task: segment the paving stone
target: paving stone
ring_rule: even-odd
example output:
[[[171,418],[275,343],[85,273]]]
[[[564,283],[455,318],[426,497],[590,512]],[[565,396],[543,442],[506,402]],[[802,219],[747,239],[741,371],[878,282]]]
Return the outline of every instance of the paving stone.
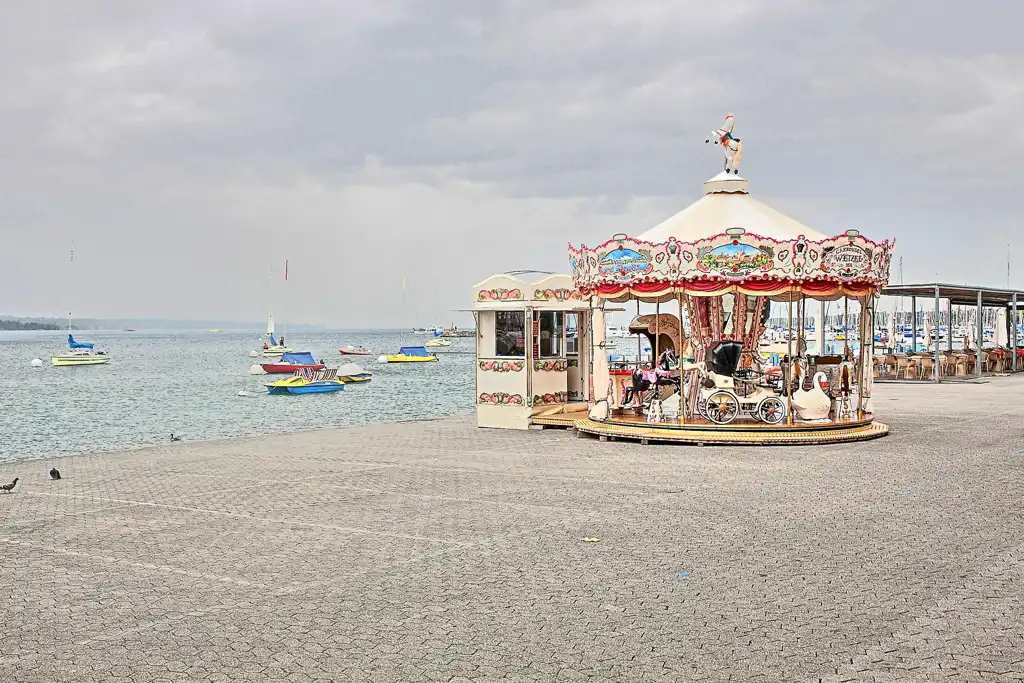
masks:
[[[876,405],[893,433],[881,441],[821,448],[687,448],[599,442],[556,430],[529,433],[476,429],[465,419],[320,430],[285,436],[193,443],[52,461],[66,477],[57,483],[45,478],[51,462],[0,464],[0,480],[22,477],[18,492],[0,496],[0,591],[6,606],[0,625],[0,681],[474,681],[1024,681],[1024,448],[1018,442],[1024,376],[977,385],[877,385]]]

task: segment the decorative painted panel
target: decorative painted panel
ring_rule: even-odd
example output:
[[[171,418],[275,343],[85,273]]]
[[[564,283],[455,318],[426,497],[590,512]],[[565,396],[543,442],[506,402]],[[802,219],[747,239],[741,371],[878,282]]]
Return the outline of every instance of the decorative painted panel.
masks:
[[[556,392],[547,393],[540,395],[534,395],[532,402],[534,406],[543,405],[567,403],[569,399],[568,391],[560,391]]]
[[[533,300],[551,301],[583,300],[583,295],[579,291],[574,289],[561,288],[549,289],[535,289],[533,295]]]
[[[478,367],[483,371],[502,372],[519,372],[523,370],[525,366],[525,361],[486,360],[479,360]]]
[[[644,283],[683,283],[689,281],[715,281],[738,282],[759,280],[861,282],[880,286],[887,282],[894,243],[887,241],[876,243],[851,230],[843,235],[815,242],[802,237],[788,241],[777,241],[734,228],[723,234],[692,243],[679,242],[673,238],[663,243],[651,243],[620,236],[595,248],[568,248],[574,283],[584,292],[591,292],[602,286],[632,286]]]
[[[511,394],[503,392],[485,393],[479,395],[478,400],[480,404],[499,405],[524,406],[526,402],[521,394]]]
[[[517,288],[513,289],[496,288],[492,289],[479,290],[477,297],[477,301],[520,301],[524,300],[522,290]]]
[[[534,361],[534,371],[564,371],[568,369],[569,365],[567,360],[563,359],[554,359],[550,360],[538,360]]]

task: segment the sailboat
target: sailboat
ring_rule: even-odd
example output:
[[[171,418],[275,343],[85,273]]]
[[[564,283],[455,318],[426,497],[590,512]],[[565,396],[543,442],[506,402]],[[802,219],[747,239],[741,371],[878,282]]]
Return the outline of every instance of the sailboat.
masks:
[[[68,351],[51,357],[52,366],[60,367],[108,364],[111,358],[104,352],[94,350],[94,344],[89,342],[77,342],[70,331],[71,326],[69,317]]]
[[[379,358],[378,362],[397,363],[411,363],[434,362],[438,360],[437,356],[428,352],[424,346],[401,346],[397,354],[388,354]],[[405,297],[407,286],[407,277],[403,273],[402,288],[403,296],[402,307],[403,317],[404,319]],[[405,330],[404,323],[401,330]]]
[[[293,350],[285,344],[283,336],[279,344],[275,336],[275,324],[272,310],[268,312],[268,319],[262,355],[269,358],[280,357],[282,354],[289,353]],[[272,306],[272,272],[271,274],[271,283],[268,289],[268,298]],[[285,280],[287,280],[287,262],[286,260],[285,273]]]
[[[105,352],[94,350],[94,344],[90,342],[79,342],[74,339],[72,332],[72,315],[69,311],[68,328],[68,351],[51,357],[52,366],[60,367],[109,364],[110,358]],[[72,242],[70,261],[73,265],[74,257],[74,250]]]
[[[265,357],[280,357],[282,354],[291,352],[293,350],[283,343],[279,343],[275,336],[275,327],[273,314],[271,312],[268,317],[267,329],[265,335],[265,341],[262,354]]]

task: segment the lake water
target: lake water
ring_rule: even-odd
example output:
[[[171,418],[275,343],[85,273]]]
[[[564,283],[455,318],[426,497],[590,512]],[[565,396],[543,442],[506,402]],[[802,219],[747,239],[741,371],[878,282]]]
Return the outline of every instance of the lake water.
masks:
[[[0,460],[71,455],[167,443],[171,432],[194,440],[276,433],[327,426],[441,417],[472,412],[474,404],[473,338],[452,340],[452,347],[436,349],[440,362],[415,364],[377,364],[376,357],[405,345],[422,344],[430,337],[394,332],[297,332],[288,335],[288,344],[297,351],[308,350],[334,367],[347,360],[337,352],[341,345],[362,345],[373,352],[372,356],[348,357],[374,374],[372,382],[331,394],[270,396],[262,384],[286,376],[248,375],[249,366],[260,360],[247,355],[262,344],[260,333],[146,333],[94,332],[75,332],[77,340],[93,342],[112,357],[109,365],[52,368],[49,357],[66,349],[66,332],[0,332]],[[46,362],[43,368],[30,367],[34,357]],[[249,392],[253,397],[238,397],[239,391]]]

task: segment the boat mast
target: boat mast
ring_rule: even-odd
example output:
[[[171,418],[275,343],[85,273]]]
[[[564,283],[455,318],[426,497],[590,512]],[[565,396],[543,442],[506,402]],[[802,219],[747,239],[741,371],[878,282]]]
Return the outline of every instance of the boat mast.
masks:
[[[285,289],[287,284],[288,278],[288,260],[286,258],[285,264],[284,275]],[[286,319],[282,324],[282,338],[286,339],[287,331]],[[286,299],[287,301],[287,294]]]
[[[74,280],[73,272],[74,254],[74,246],[75,242],[72,239],[70,253],[69,270],[72,276],[72,283]],[[69,309],[68,330],[69,334],[71,334],[72,328],[72,313]]]
[[[400,347],[404,341],[404,335],[406,330],[405,326],[406,322],[405,317],[407,281],[407,272],[403,272],[402,285],[402,297],[400,321],[402,328],[400,340]]]
[[[273,308],[272,287],[272,262],[268,262],[268,293],[267,297],[268,305],[268,317],[267,326],[265,334],[265,343],[270,344],[270,338],[274,332],[274,322],[272,308]]]

